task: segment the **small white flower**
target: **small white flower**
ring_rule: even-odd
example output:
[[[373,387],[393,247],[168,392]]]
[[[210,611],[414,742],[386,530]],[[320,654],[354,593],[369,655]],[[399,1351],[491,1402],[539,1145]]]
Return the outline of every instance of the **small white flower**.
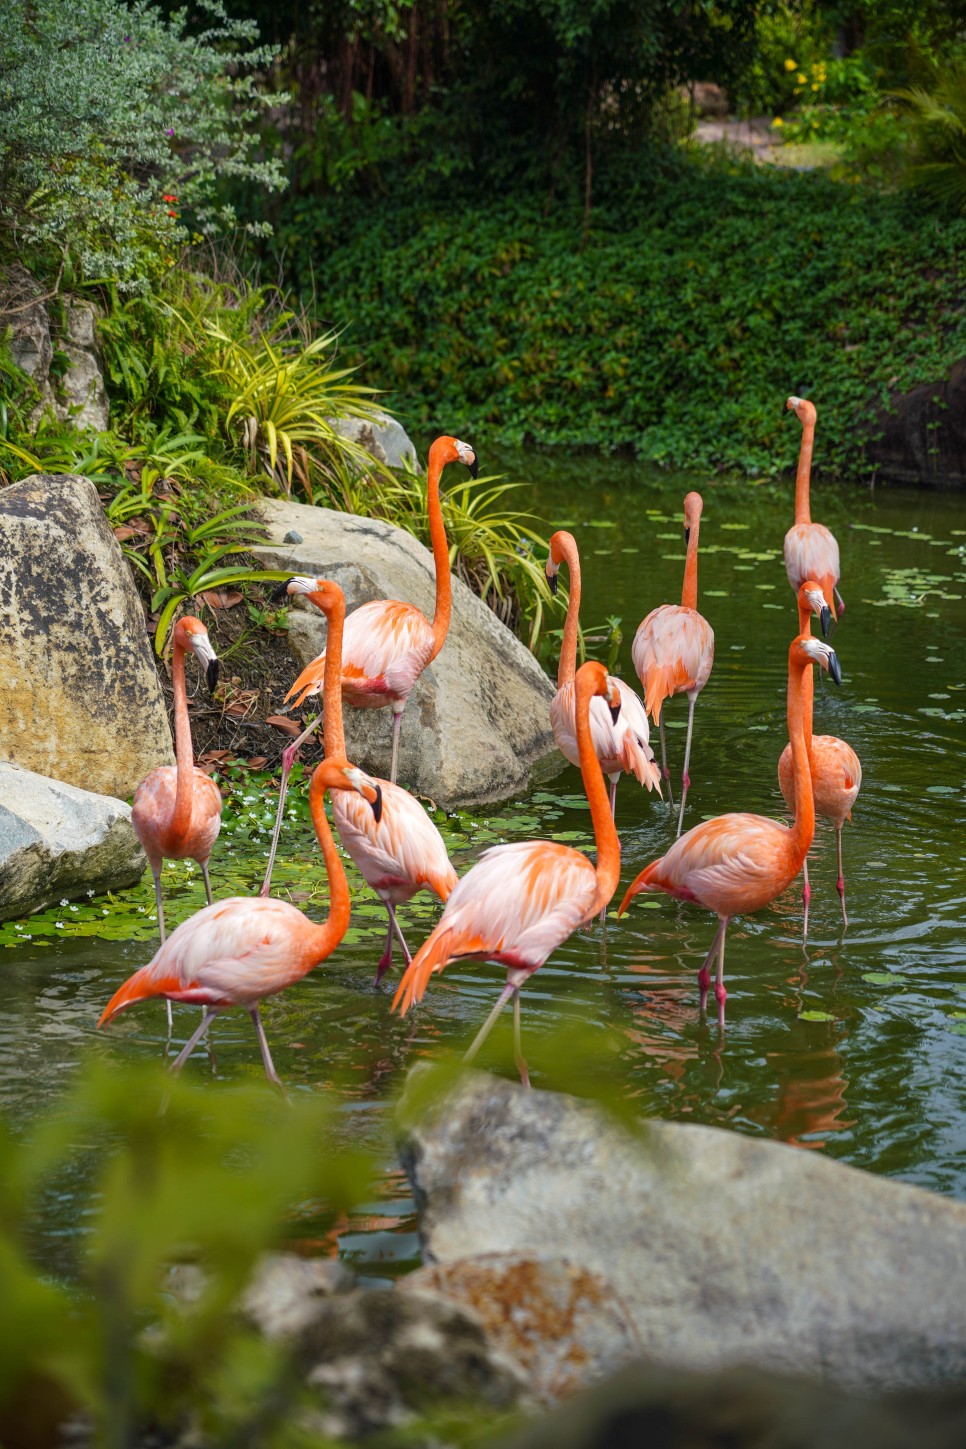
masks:
[[[139,913],[145,913],[146,909],[144,906],[140,906],[137,908]]]
[[[109,913],[109,912],[107,908],[102,908],[102,915],[106,917]]]
[[[64,921],[55,921],[55,928],[62,929],[64,925]]]
[[[95,893],[93,889],[88,889],[86,893],[88,898],[92,898]]]
[[[71,904],[69,907],[70,911],[77,912],[79,908],[76,904]]]
[[[62,898],[59,903],[63,907],[68,905],[68,901],[67,898]]]

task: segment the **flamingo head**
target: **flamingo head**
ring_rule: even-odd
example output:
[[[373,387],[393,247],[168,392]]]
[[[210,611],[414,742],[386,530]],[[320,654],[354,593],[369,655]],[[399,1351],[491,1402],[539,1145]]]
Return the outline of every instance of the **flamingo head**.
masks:
[[[578,669],[575,677],[578,707],[580,709],[582,700],[586,702],[587,709],[591,697],[600,695],[605,698],[615,725],[620,715],[621,697],[617,683],[607,672],[604,665],[596,661],[587,661]]]
[[[812,637],[803,635],[796,639],[791,646],[793,658],[797,658],[804,666],[815,662],[829,674],[834,683],[841,685],[843,676],[840,663],[837,655],[830,645]]]
[[[810,423],[814,425],[817,418],[817,411],[813,403],[804,398],[792,395],[788,398],[782,416],[786,416],[786,410],[794,412],[804,427]]]
[[[272,593],[272,602],[280,602],[286,598],[301,595],[306,597],[328,617],[345,607],[344,595],[340,586],[332,580],[302,576],[295,576],[279,585]]]
[[[478,462],[475,450],[468,444],[450,435],[444,435],[437,438],[430,447],[430,459],[437,464],[440,469],[450,462],[461,462],[467,467],[475,480],[478,476]]]
[[[546,573],[551,593],[556,596],[558,585],[558,575],[560,564],[567,559],[572,571],[577,554],[577,547],[572,535],[562,529],[554,533],[550,540],[550,549],[546,565]]]
[[[356,791],[370,804],[376,823],[380,822],[382,815],[382,791],[379,782],[366,774],[360,769],[344,760],[326,759],[317,766],[313,775],[311,791],[316,794],[321,791]]]
[[[174,644],[184,649],[190,649],[195,655],[205,672],[209,691],[213,693],[218,681],[219,662],[205,626],[196,616],[183,616],[174,629]]]
[[[812,614],[819,617],[823,637],[827,637],[831,624],[831,611],[826,601],[821,587],[816,581],[809,579],[802,583],[798,592],[799,607],[809,607]]]
[[[703,509],[703,499],[699,493],[692,491],[687,494],[684,501],[684,536],[686,547],[689,542],[691,530],[698,525]]]

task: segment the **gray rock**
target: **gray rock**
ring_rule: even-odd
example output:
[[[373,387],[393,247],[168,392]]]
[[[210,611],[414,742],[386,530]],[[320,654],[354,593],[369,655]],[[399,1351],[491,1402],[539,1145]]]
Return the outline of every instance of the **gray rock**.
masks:
[[[379,461],[393,468],[403,468],[408,465],[416,466],[416,453],[415,448],[402,426],[388,414],[380,413],[377,421],[352,418],[334,419],[330,420],[333,429],[341,436],[357,444]]]
[[[447,808],[474,806],[507,798],[528,788],[534,763],[556,752],[548,715],[554,687],[530,652],[460,580],[453,578],[453,619],[442,651],[416,684],[403,717],[400,740],[399,780]],[[269,500],[260,507],[272,542],[254,550],[267,567],[336,580],[345,592],[349,610],[374,598],[403,599],[433,616],[436,576],[431,553],[408,533],[384,522],[306,505]],[[388,776],[391,760],[391,711],[345,709],[348,757],[378,775]],[[325,648],[326,620],[310,605],[301,601],[290,617],[289,642],[301,668]],[[305,541],[297,545],[285,545],[283,536],[294,529]]]
[[[97,310],[92,302],[70,301],[66,308],[66,335],[61,342],[61,349],[71,361],[60,382],[63,399],[57,406],[58,417],[79,429],[90,428],[101,431],[109,427],[109,402],[104,381],[96,333]]]
[[[353,1273],[336,1259],[302,1258],[295,1254],[279,1252],[265,1255],[260,1261],[243,1299],[243,1312],[265,1336],[272,1339],[293,1337],[316,1318],[319,1300],[350,1290],[355,1282]]]
[[[816,1154],[697,1125],[651,1123],[640,1140],[624,1133],[587,1103],[473,1073],[429,1117],[410,1127],[403,1157],[416,1193],[425,1258],[445,1265],[477,1254],[512,1253],[541,1257],[560,1253],[613,1284],[629,1312],[648,1360],[666,1366],[710,1371],[739,1363],[817,1377],[858,1390],[966,1384],[966,1205],[831,1162]],[[415,1093],[422,1068],[415,1068],[409,1083]]]
[[[303,542],[302,535],[294,530],[290,530],[284,537],[282,541],[287,544],[298,544]]]
[[[551,1403],[586,1387],[641,1354],[641,1346],[628,1311],[610,1282],[600,1275],[562,1258],[539,1258],[517,1254],[487,1254],[450,1263],[430,1264],[399,1280],[399,1291],[429,1293],[462,1304],[480,1318],[490,1345],[524,1372],[530,1393],[540,1403]]]
[[[20,263],[14,263],[0,274],[0,326],[9,331],[9,349],[14,362],[32,379],[40,394],[40,400],[31,415],[31,422],[37,423],[46,411],[56,414],[56,398],[50,382],[50,366],[54,354],[44,293],[36,279]]]
[[[145,867],[145,857],[130,822],[130,808],[121,801],[71,786],[0,762],[0,920],[15,919],[64,899],[79,898],[137,884]]]
[[[30,418],[35,425],[46,413],[77,428],[107,429],[109,422],[109,405],[96,335],[97,307],[91,302],[67,298],[65,305],[65,333],[57,339],[59,349],[70,361],[56,388],[49,375],[54,350],[46,295],[37,280],[17,262],[0,275],[0,325],[10,328],[10,351],[17,365],[33,379],[41,397]]]
[[[140,603],[129,568],[112,533],[92,482],[74,475],[33,475],[0,491],[0,659],[0,759],[98,793],[127,798],[150,768],[173,761],[170,729]]]

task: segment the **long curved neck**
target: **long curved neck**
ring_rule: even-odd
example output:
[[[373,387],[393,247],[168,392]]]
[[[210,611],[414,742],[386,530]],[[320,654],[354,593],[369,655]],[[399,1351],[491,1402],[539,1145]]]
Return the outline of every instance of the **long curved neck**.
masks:
[[[166,833],[169,845],[187,834],[191,821],[193,799],[194,769],[193,752],[187,704],[185,673],[185,648],[179,642],[175,642],[173,656],[173,678],[176,758],[177,763],[176,790],[174,808]]]
[[[693,610],[697,610],[697,569],[700,520],[698,517],[690,528],[688,542],[682,594],[682,606]]]
[[[581,592],[581,579],[579,555],[574,540],[564,540],[562,546],[563,559],[567,562],[569,573],[569,596],[557,676],[558,689],[574,680],[576,669],[579,611]]]
[[[589,717],[590,697],[578,689],[576,712],[576,726],[579,761],[584,787],[590,807],[597,853],[596,872],[598,885],[595,903],[588,920],[610,901],[618,884],[620,873],[620,845],[601,767],[593,747]]]
[[[804,728],[805,672],[811,672],[811,665],[790,663],[787,694],[787,723],[792,752],[795,790],[795,815],[792,831],[794,854],[803,861],[814,834],[815,822],[814,805],[809,757]]]
[[[813,720],[814,668],[810,665],[805,671],[803,682],[803,730],[807,754],[811,757]],[[799,635],[810,636],[812,615],[810,607],[799,602]]]
[[[449,554],[439,494],[439,486],[443,463],[430,452],[428,473],[428,509],[430,532],[436,577],[436,592],[435,609],[432,624],[434,642],[431,659],[437,656],[444,644],[450,622],[452,605]]]
[[[323,736],[325,758],[345,758],[342,694],[342,662],[345,613],[345,602],[343,597],[331,607],[324,610],[327,620],[326,659],[323,683]]]
[[[810,474],[814,440],[815,422],[808,418],[803,425],[802,437],[796,477],[795,524],[811,522],[809,489],[810,485]]]
[[[348,885],[340,857],[335,846],[324,808],[325,786],[317,783],[314,776],[310,791],[310,811],[317,839],[322,852],[328,878],[330,895],[329,914],[325,922],[315,928],[312,944],[313,960],[306,966],[306,970],[332,953],[343,939],[349,924],[350,914],[350,898]]]

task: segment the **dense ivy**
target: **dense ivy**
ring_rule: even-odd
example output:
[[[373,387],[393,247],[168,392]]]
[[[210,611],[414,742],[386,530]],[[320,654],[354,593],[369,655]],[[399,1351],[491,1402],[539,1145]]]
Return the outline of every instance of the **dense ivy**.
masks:
[[[298,203],[281,230],[303,286],[313,277],[319,311],[328,321],[349,326],[343,342],[364,351],[405,422],[421,427],[440,417],[460,419],[459,427],[509,441],[634,449],[642,459],[767,474],[791,466],[798,439],[780,423],[780,405],[789,392],[809,393],[822,407],[820,466],[857,476],[869,471],[862,454],[879,400],[921,381],[941,378],[966,348],[966,318],[963,308],[966,221],[942,222],[907,197],[880,194],[821,177],[722,162],[693,162],[644,185],[613,177],[596,201],[585,246],[579,200],[546,211],[542,194],[415,199],[401,190],[379,206]]]

